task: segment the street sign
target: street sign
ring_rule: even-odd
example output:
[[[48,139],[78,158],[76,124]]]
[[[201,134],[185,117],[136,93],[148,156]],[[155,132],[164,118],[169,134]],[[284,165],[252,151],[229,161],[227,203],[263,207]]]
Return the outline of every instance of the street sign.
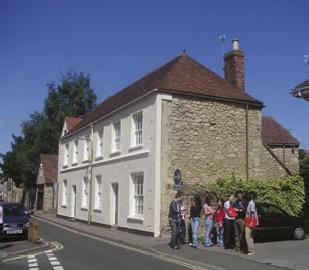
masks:
[[[173,178],[174,182],[173,189],[176,190],[181,190],[182,180],[181,182],[182,178],[182,177],[180,169],[176,168],[178,169],[175,169],[174,173],[174,177]]]

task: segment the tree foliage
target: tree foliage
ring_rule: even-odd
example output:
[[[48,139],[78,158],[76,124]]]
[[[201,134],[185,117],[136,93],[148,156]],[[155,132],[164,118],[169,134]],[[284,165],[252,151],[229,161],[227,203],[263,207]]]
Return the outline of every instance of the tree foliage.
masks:
[[[90,84],[90,76],[82,73],[70,72],[63,75],[59,83],[52,82],[47,85],[48,90],[48,94],[45,100],[44,107],[42,112],[34,112],[30,115],[30,119],[22,123],[21,136],[12,135],[13,139],[11,146],[11,150],[5,154],[1,154],[2,163],[0,164],[4,178],[12,178],[18,186],[23,183],[26,188],[30,188],[35,185],[40,160],[40,154],[58,154],[58,142],[64,122],[66,116],[78,117],[83,116],[91,111],[96,106],[96,95]]]
[[[235,191],[240,190],[244,192],[256,192],[258,196],[258,201],[273,203],[277,205],[291,214],[298,216],[302,214],[303,206],[305,201],[304,186],[304,182],[302,178],[298,175],[286,177],[269,181],[257,180],[252,180],[248,181],[241,179],[233,177],[225,178],[216,180],[206,184],[204,183],[200,185],[201,189],[205,192],[209,192],[217,194],[220,197],[224,197],[232,192],[234,193]]]

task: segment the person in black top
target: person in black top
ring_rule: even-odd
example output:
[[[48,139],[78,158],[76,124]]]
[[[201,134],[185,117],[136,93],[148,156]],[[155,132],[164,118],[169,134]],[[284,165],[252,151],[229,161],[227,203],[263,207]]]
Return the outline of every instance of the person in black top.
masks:
[[[180,249],[179,244],[178,242],[180,238],[179,236],[180,232],[180,227],[179,229],[181,217],[181,208],[180,210],[181,204],[181,192],[177,192],[175,196],[175,199],[172,200],[169,207],[169,215],[168,213],[169,224],[171,228],[171,240],[169,244],[171,248],[176,249]]]
[[[193,248],[197,248],[198,246],[198,236],[200,220],[201,213],[202,207],[201,201],[199,197],[197,196],[196,196],[191,199],[190,218],[191,216],[192,239],[192,246]]]
[[[236,219],[234,224],[235,240],[235,246],[234,246],[236,251],[245,251],[245,225],[245,213],[246,211],[244,207],[244,202],[242,198],[242,192],[238,190],[235,194],[236,201],[234,202],[233,206],[235,209],[237,213]]]

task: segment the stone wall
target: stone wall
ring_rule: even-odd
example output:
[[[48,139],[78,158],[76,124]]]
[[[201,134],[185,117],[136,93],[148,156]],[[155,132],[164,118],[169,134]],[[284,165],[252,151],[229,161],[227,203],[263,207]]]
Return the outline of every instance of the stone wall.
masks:
[[[54,189],[53,184],[45,184],[44,189],[43,206],[43,211],[48,211],[56,209],[56,192],[54,195]]]
[[[178,167],[182,172],[183,181],[187,184],[192,185],[198,185],[201,181],[206,182],[220,178],[234,175],[246,179],[246,109],[244,105],[239,105],[214,101],[174,96],[172,101],[163,101],[162,115],[162,139],[161,160],[162,204],[161,223],[162,233],[168,225],[167,214],[168,216],[168,205],[175,193],[172,188],[173,182],[173,172]],[[248,158],[249,174],[249,179],[263,179],[267,180],[287,175],[284,169],[268,151],[262,143],[261,136],[261,113],[260,109],[249,107],[248,116],[248,138],[249,154]],[[295,160],[291,159],[290,163],[294,164]]]

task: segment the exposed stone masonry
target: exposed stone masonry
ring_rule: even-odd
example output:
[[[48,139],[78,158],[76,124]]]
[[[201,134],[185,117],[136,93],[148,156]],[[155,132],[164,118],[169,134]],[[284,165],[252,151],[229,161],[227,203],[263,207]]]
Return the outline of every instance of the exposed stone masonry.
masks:
[[[246,179],[246,109],[244,105],[197,99],[192,99],[174,96],[172,101],[163,101],[162,135],[161,177],[162,185],[162,228],[166,228],[168,224],[167,216],[169,203],[175,193],[172,188],[174,169],[179,168],[182,173],[183,182],[190,185],[197,185],[201,182],[205,182],[232,175]],[[263,145],[261,137],[261,110],[249,106],[248,114],[249,174],[249,179],[262,179],[266,180],[281,177],[287,175],[285,170],[268,151]],[[285,163],[293,169],[297,170],[297,154],[291,155],[292,151],[286,149]],[[273,149],[276,153],[280,150]]]

